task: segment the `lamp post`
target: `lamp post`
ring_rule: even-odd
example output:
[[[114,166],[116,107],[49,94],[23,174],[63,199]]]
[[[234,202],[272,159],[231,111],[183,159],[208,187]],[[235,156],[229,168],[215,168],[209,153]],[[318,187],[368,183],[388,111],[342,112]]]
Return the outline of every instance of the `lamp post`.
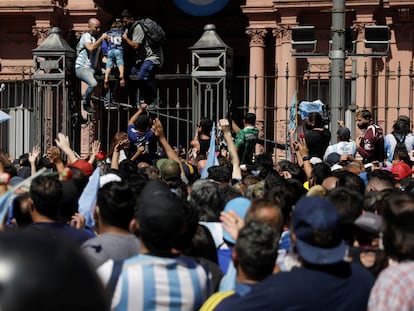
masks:
[[[329,54],[331,61],[331,72],[330,95],[330,113],[332,140],[334,142],[338,127],[337,120],[344,120],[345,114],[345,57],[346,59],[345,50],[345,0],[333,0],[332,17],[332,48]]]

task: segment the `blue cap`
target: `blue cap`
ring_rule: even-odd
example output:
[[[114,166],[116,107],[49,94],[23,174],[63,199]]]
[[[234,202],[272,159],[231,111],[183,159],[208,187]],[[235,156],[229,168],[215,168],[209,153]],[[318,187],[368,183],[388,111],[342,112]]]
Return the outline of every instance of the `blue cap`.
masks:
[[[250,207],[251,203],[252,202],[248,199],[243,197],[239,197],[232,199],[226,203],[224,210],[226,212],[230,211],[231,210],[235,212],[240,217],[244,219],[245,216],[248,208]],[[223,239],[228,242],[234,244],[237,242],[226,232],[228,231],[223,230]]]
[[[313,264],[331,264],[339,262],[345,258],[346,250],[346,245],[342,239],[340,219],[336,208],[331,202],[319,196],[312,196],[301,199],[295,206],[292,216],[292,227],[293,231],[296,236],[296,247],[300,257],[306,262]]]

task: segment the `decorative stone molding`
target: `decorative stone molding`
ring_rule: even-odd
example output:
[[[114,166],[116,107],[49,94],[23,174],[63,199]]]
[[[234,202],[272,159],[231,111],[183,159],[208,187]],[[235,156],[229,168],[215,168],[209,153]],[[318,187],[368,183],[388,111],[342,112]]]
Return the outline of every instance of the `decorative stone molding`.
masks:
[[[32,28],[32,35],[38,38],[38,40],[37,44],[40,45],[48,36],[50,31],[50,27],[34,26]]]
[[[359,36],[364,36],[364,32],[365,26],[371,26],[375,25],[375,22],[361,22],[355,21],[352,26],[352,28],[359,38]]]
[[[267,33],[267,30],[263,28],[249,28],[246,30],[246,34],[250,37],[250,46],[265,47],[265,37]]]
[[[281,39],[282,42],[289,42],[292,40],[292,36],[291,25],[284,24],[280,24],[278,27],[272,30],[272,33],[276,38]]]

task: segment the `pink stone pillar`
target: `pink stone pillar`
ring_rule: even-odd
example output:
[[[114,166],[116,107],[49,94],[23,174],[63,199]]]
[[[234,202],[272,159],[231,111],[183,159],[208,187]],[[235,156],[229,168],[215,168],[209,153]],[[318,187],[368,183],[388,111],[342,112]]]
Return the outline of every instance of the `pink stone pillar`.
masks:
[[[275,89],[275,102],[274,119],[275,139],[277,142],[284,143],[286,142],[287,134],[287,126],[289,122],[289,108],[297,87],[297,60],[292,56],[291,33],[291,29],[292,25],[296,25],[296,19],[294,18],[286,23],[277,25],[279,26],[273,30],[273,33],[276,38],[275,50],[276,56],[275,58],[278,71],[278,76]],[[285,151],[275,149],[276,160],[286,157]]]
[[[256,117],[258,122],[264,122],[264,108],[265,96],[264,92],[265,88],[264,73],[264,62],[265,64],[264,56],[264,52],[265,44],[264,40],[267,33],[267,29],[257,28],[249,28],[246,32],[250,37],[250,53],[249,84],[249,111],[252,111],[256,113]]]
[[[356,104],[358,107],[358,109],[365,108],[370,110],[374,106],[372,94],[373,94],[373,62],[372,58],[368,57],[361,57],[357,59],[357,74],[358,76],[356,86]],[[364,28],[366,25],[370,25],[374,23],[372,20],[372,13],[365,14],[357,14],[357,19],[353,23],[353,28],[357,35],[356,45],[355,52],[359,54],[366,53],[372,53],[371,49],[365,49],[364,42]]]

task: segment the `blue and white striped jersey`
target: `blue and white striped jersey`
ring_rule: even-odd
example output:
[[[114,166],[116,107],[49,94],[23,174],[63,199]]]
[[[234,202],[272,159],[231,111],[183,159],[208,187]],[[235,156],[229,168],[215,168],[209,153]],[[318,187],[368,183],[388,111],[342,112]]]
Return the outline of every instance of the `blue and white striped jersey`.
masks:
[[[174,258],[166,258],[143,254],[139,254],[124,261],[122,272],[117,283],[112,301],[112,310],[121,310],[125,311],[140,310],[198,310],[206,299],[213,293],[213,287],[211,279],[211,274],[201,265],[192,258],[184,256],[178,256]],[[111,275],[114,261],[110,260],[97,269],[97,273],[105,284],[107,284]]]

